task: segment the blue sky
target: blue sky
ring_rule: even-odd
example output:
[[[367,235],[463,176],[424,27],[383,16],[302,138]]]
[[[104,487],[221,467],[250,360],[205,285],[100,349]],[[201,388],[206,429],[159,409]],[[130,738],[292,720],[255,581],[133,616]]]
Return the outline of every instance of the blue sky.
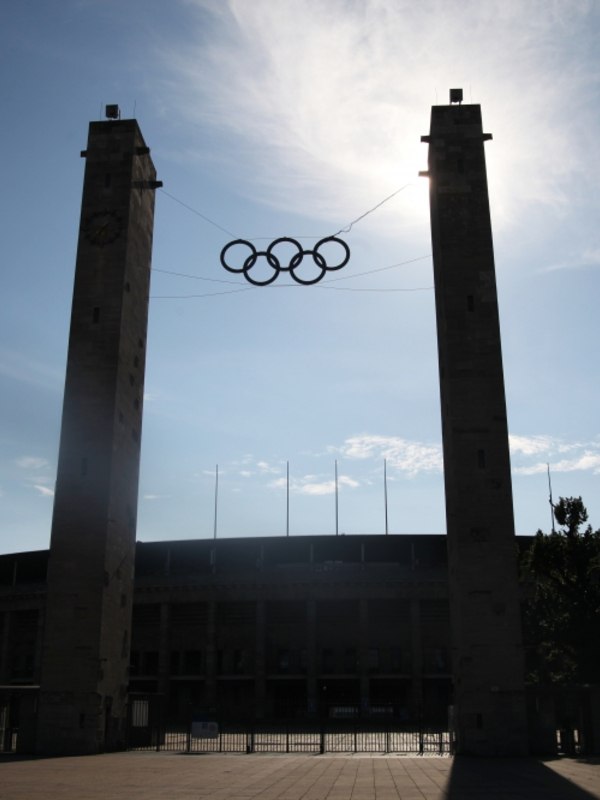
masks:
[[[485,129],[495,137],[486,145],[503,341],[517,533],[550,527],[546,463],[551,463],[554,495],[582,495],[596,527],[600,524],[600,446],[598,357],[600,276],[599,159],[600,3],[590,0],[481,0],[474,2],[378,0],[22,0],[3,3],[0,12],[3,165],[0,345],[0,552],[45,548],[49,541],[77,233],[88,121],[100,119],[104,103],[119,103],[124,117],[137,116],[165,189],[157,193],[138,526],[138,538],[145,541],[213,536],[215,465],[219,465],[219,536],[281,535],[286,525],[285,462],[290,461],[290,530],[293,535],[335,532],[334,465],[338,460],[340,533],[380,533],[384,531],[383,458],[387,458],[389,530],[395,533],[445,532],[432,267],[426,180],[416,177],[428,156],[419,136],[428,132],[431,105],[447,102],[449,87],[463,87],[466,101],[482,104]],[[303,236],[308,243],[338,230],[403,186],[403,190],[344,234],[353,256],[333,282],[303,288],[281,278],[270,288],[254,289],[219,266],[219,251],[232,238],[217,226],[244,238]]]

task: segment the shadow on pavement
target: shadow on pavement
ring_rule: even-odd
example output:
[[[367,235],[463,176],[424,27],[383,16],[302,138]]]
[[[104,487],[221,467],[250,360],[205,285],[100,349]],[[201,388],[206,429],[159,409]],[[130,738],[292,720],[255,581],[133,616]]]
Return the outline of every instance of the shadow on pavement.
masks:
[[[24,761],[28,761],[39,760],[39,757],[35,756],[35,755],[17,754],[11,752],[9,753],[0,753],[0,764],[7,763],[12,763]]]
[[[500,759],[472,758],[464,756],[455,757],[447,786],[447,800],[489,800],[491,796],[496,800],[567,800],[597,800],[600,794],[592,794],[561,775],[551,768],[552,760],[545,761],[531,758]],[[579,759],[577,763],[590,765],[598,764],[598,759]]]

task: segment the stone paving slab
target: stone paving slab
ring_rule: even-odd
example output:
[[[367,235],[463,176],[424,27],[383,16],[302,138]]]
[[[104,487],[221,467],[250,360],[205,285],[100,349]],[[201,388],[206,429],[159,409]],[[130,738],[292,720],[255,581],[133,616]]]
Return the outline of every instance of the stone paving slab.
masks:
[[[465,759],[379,756],[239,755],[190,755],[171,753],[138,752],[73,758],[29,759],[1,758],[0,763],[0,800],[275,800],[543,800],[600,800],[600,760],[556,759],[548,762],[532,759]]]

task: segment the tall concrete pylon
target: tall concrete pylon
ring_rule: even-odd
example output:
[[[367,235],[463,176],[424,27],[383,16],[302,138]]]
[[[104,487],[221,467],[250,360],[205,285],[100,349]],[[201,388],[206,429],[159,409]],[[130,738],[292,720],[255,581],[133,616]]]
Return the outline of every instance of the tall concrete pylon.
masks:
[[[120,120],[117,106],[108,106],[106,121],[90,123],[89,131],[81,213],[49,561],[36,744],[37,753],[59,755],[93,753],[124,745],[131,624],[140,450],[155,189],[160,185],[147,147],[135,120]]]
[[[462,90],[451,90],[450,105],[432,107],[430,134],[421,138],[429,144],[427,173],[430,180],[430,203],[438,345],[445,487],[450,604],[453,648],[454,716],[458,753],[488,755],[524,755],[528,752],[523,657],[507,419],[493,247],[484,147],[491,136],[483,133],[480,105],[462,105]]]

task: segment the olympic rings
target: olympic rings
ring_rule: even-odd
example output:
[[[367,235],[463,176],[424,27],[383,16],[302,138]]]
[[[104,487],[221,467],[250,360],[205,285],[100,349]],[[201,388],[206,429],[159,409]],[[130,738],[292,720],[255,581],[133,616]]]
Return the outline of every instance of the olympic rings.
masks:
[[[339,270],[347,264],[350,258],[350,250],[346,242],[334,236],[330,236],[319,240],[312,250],[304,250],[297,240],[289,237],[280,237],[271,242],[267,249],[259,251],[250,241],[239,239],[229,242],[221,251],[220,260],[223,267],[229,272],[244,275],[247,281],[256,286],[265,286],[271,284],[281,272],[289,272],[294,281],[303,285],[311,285],[319,282],[328,271]],[[342,247],[343,252],[339,263],[329,265],[323,254],[319,252],[319,248],[331,242]],[[250,250],[240,266],[231,265],[226,258],[228,251],[232,248],[242,246]],[[303,277],[299,273],[304,257],[311,257],[318,270],[316,277]],[[264,258],[272,273],[260,278],[249,274],[260,258]],[[274,252],[276,248],[282,244],[293,248],[297,251],[288,259],[287,264],[282,264],[280,259]]]

